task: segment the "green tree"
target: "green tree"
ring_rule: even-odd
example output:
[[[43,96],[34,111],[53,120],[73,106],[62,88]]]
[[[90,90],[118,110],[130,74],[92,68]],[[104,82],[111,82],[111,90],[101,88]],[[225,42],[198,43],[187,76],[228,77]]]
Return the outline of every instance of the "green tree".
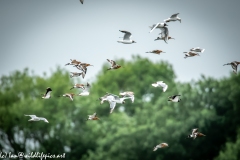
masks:
[[[205,160],[211,160],[217,157],[217,160],[222,160],[231,153],[232,157],[238,158],[239,151],[237,149],[239,138],[236,133],[240,123],[239,113],[240,99],[240,75],[234,75],[221,79],[215,79],[203,76],[196,82],[181,83],[176,81],[176,77],[171,65],[167,62],[161,61],[154,63],[147,59],[139,56],[133,56],[131,61],[126,61],[122,59],[116,61],[124,67],[117,70],[107,71],[108,63],[104,64],[95,81],[91,84],[90,95],[86,97],[75,96],[73,102],[66,98],[59,98],[58,96],[68,92],[79,93],[78,89],[69,90],[75,82],[86,83],[82,78],[70,78],[68,72],[59,66],[50,76],[36,76],[27,69],[21,72],[17,71],[8,76],[1,77],[0,102],[0,146],[3,151],[21,152],[40,151],[47,153],[58,154],[65,153],[68,160],[106,160],[110,159],[119,160],[126,159],[130,160],[145,159],[167,160],[172,159]],[[117,104],[113,113],[111,115],[108,101],[101,105],[98,98],[109,92],[117,95],[122,91],[133,91],[135,95],[134,103],[127,99],[125,104]],[[28,118],[23,114],[34,114],[49,119],[49,124],[42,122],[28,122]],[[199,131],[207,135],[206,137],[198,138],[194,140],[186,138],[193,128],[199,128]],[[155,88],[150,84],[161,80],[168,84],[167,92],[162,92],[162,88]],[[52,87],[52,98],[45,100],[40,98],[46,87]],[[182,101],[178,103],[168,102],[168,96],[180,93]],[[101,120],[97,121],[86,121],[88,115],[93,114],[96,111]],[[163,142],[169,143],[169,147],[153,151],[153,146]]]

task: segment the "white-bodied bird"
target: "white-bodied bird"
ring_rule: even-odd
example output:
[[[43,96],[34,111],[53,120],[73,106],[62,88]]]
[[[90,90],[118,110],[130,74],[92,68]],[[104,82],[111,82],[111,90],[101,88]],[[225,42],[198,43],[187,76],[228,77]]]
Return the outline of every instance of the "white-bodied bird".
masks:
[[[153,82],[152,86],[157,87],[162,87],[164,93],[167,89],[168,87],[168,85],[162,81],[158,81],[154,83]]]
[[[154,147],[153,151],[155,151],[159,148],[163,148],[168,147],[168,144],[166,143],[162,143],[158,144],[158,145]]]
[[[51,94],[52,90],[49,86],[46,90],[46,92],[43,96],[42,98],[44,99],[48,99],[51,98],[50,92]]]
[[[182,95],[175,95],[168,97],[168,101],[176,102],[180,102],[181,101],[180,96]]]
[[[164,20],[166,23],[172,21],[180,21],[181,24],[181,18],[178,17],[178,14],[180,13],[175,13],[177,14],[173,14],[171,17]]]
[[[135,41],[131,39],[130,39],[132,35],[130,32],[123,30],[118,30],[123,33],[124,33],[124,35],[123,40],[121,40],[117,41],[117,42],[125,44],[129,44],[136,43],[136,41]]]
[[[38,121],[42,120],[47,123],[49,123],[47,119],[42,117],[38,117],[35,115],[24,115],[26,116],[30,116],[32,118],[27,121]]]

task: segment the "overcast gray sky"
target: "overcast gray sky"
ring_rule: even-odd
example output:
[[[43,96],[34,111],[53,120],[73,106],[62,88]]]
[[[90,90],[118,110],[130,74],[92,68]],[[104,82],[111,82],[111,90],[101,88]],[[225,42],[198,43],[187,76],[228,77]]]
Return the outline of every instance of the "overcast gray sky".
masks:
[[[19,1],[15,0],[0,0],[0,75],[7,75],[16,70],[21,70],[27,67],[35,72],[35,74],[42,75],[44,71],[48,74],[59,65],[63,66],[71,60],[68,59],[75,59],[95,65],[89,69],[85,79],[88,80],[95,77],[98,72],[107,59],[123,58],[127,60],[131,60],[132,56],[137,54],[146,57],[155,62],[161,60],[167,61],[173,65],[178,81],[188,81],[199,78],[201,74],[218,78],[228,76],[232,70],[230,66],[223,66],[223,64],[236,60],[240,62],[240,54],[238,49],[240,33],[239,28],[240,1],[236,0],[232,0],[228,1],[224,0],[172,0],[170,1],[162,0],[85,0],[83,5],[77,0],[23,0]],[[150,34],[149,26],[155,23],[161,22],[175,13],[179,13],[182,23],[176,22],[168,22],[170,35],[176,40],[169,40],[167,45],[162,41],[153,41],[161,31],[157,29]],[[116,42],[123,34],[118,30],[126,30],[131,32],[134,40],[138,42],[134,44],[123,44]],[[199,47],[207,49],[202,53],[200,57],[195,57],[184,59],[184,54],[181,52],[187,51],[193,47]],[[159,49],[168,52],[159,56],[154,54],[148,54],[144,52]],[[70,71],[79,71],[68,65],[66,69]]]

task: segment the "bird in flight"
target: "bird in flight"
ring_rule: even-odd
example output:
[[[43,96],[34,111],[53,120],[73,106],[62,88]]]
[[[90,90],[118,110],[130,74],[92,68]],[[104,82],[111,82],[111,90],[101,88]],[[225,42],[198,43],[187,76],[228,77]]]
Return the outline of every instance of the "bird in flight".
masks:
[[[121,40],[117,41],[117,42],[125,44],[130,44],[135,43],[137,42],[131,39],[132,34],[130,32],[123,30],[119,30],[120,32],[124,33],[124,35],[123,40]]]
[[[180,21],[181,24],[181,18],[178,17],[178,14],[180,13],[175,13],[177,14],[173,14],[170,18],[165,19],[164,22],[167,22],[165,23],[172,21]]]
[[[46,90],[46,91],[45,95],[44,93],[42,99],[47,99],[51,98],[50,92],[51,94],[52,90],[49,86]]]
[[[227,65],[231,65],[234,73],[237,74],[237,68],[239,63],[240,65],[240,62],[236,61],[233,61],[233,62],[225,64],[223,66]]]

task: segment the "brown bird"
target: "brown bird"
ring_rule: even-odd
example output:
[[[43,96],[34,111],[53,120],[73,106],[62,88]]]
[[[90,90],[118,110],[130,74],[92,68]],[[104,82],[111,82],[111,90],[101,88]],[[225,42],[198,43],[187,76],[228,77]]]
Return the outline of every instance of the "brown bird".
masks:
[[[116,64],[116,62],[112,60],[107,59],[108,62],[111,63],[111,67],[106,70],[108,70],[117,69],[121,67],[120,65]]]
[[[58,97],[64,96],[62,97],[67,97],[71,99],[72,102],[73,100],[73,96],[76,94],[72,93],[68,93],[61,95]]]
[[[160,53],[167,53],[162,51],[162,50],[153,50],[145,53],[152,53],[160,55]]]
[[[97,115],[96,112],[92,115],[88,115],[88,119],[86,120],[100,120],[100,118],[95,115]]]
[[[76,60],[76,59],[71,60],[73,59],[69,59],[72,61],[69,63],[65,64],[65,66],[68,65],[76,65],[74,66],[81,64],[81,62]]]
[[[85,89],[84,85],[85,86],[84,84],[76,84],[71,88],[70,89],[70,90],[75,88],[79,88],[84,90]]]
[[[237,68],[239,63],[240,65],[240,62],[236,61],[233,61],[233,62],[225,64],[223,66],[227,65],[231,65],[233,69],[233,71],[236,75],[237,73]]]
[[[70,78],[75,77],[81,76],[81,74],[83,79],[85,77],[85,73],[83,72],[79,73],[75,72],[69,72],[71,73]]]
[[[164,37],[158,37],[153,41],[160,40],[164,40],[166,38]],[[168,40],[173,39],[175,40],[176,39],[169,36],[168,39]]]
[[[86,74],[87,70],[88,65],[89,66],[93,66],[93,65],[86,63],[82,63],[80,64],[75,66],[76,68],[82,71]]]
[[[198,53],[190,52],[182,52],[185,53],[185,57],[184,58],[192,57],[197,55],[200,56]]]
[[[188,135],[188,138],[193,138],[194,139],[198,137],[202,137],[207,135],[201,134],[203,133],[198,132],[198,128],[196,128],[192,130],[192,134]]]
[[[154,147],[153,151],[155,151],[159,148],[163,148],[168,147],[168,144],[166,143],[160,143],[162,144],[158,144],[158,145]]]

